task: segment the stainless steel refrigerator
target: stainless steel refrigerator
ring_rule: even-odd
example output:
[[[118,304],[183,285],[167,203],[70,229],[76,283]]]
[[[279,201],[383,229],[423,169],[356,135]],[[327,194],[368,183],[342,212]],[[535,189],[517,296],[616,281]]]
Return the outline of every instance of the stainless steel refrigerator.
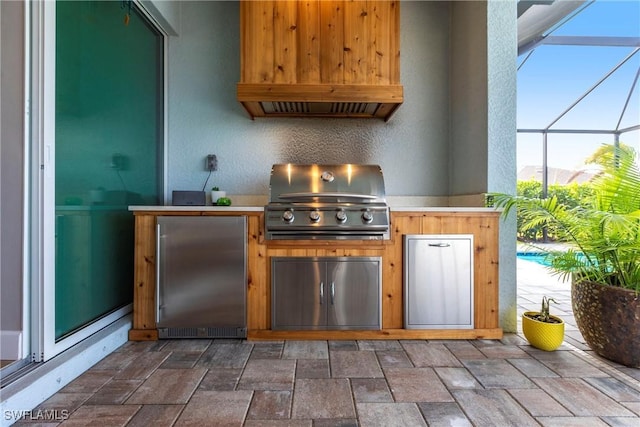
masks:
[[[157,218],[157,271],[156,320],[160,338],[191,338],[246,337],[246,299],[247,277],[246,269],[247,223],[245,216],[165,216]]]

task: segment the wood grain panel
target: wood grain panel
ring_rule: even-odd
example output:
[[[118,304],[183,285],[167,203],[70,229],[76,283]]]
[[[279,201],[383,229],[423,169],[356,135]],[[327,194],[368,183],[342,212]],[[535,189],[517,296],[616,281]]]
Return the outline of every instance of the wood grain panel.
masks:
[[[349,84],[367,83],[367,71],[368,67],[367,46],[369,35],[369,22],[370,18],[368,9],[372,2],[360,1],[345,1],[344,6],[344,54],[343,58],[344,64],[344,83]]]
[[[266,260],[266,251],[263,245],[259,244],[260,238],[260,231],[261,216],[248,216],[247,274],[248,281],[247,286],[247,329],[267,329],[269,326],[268,321],[269,315],[269,306],[268,302],[270,293],[268,287],[269,282],[265,273],[267,271]]]
[[[384,120],[387,121],[390,116],[396,111],[400,104],[395,103],[397,104],[381,104],[379,105],[377,110],[375,116],[379,118],[388,118]]]
[[[388,247],[383,268],[383,329],[396,328],[402,328],[404,324],[403,253],[403,236],[407,234],[417,234],[421,233],[421,226],[420,217],[410,216],[400,216],[392,213],[391,220],[392,235],[393,245]]]
[[[128,339],[131,341],[153,341],[158,340],[158,329],[131,329],[128,334]]]
[[[156,254],[156,217],[151,215],[139,215],[135,214],[134,252],[135,254],[134,273],[133,330],[147,330],[156,328],[155,319]]]
[[[321,21],[320,6],[318,0],[298,1],[297,41],[298,45],[297,60],[297,81],[300,83],[316,83],[321,81],[320,72],[320,29]]]
[[[273,25],[275,37],[274,38],[274,73],[273,82],[278,83],[286,83],[291,84],[297,82],[297,53],[298,49],[297,40],[297,6],[298,2],[295,0],[279,0],[274,2],[274,16]]]
[[[393,19],[391,2],[387,1],[374,1],[368,3],[369,20],[368,23],[367,56],[368,69],[365,83],[372,83],[389,84],[390,82],[392,53],[391,52],[391,36],[390,38],[391,20]]]
[[[241,83],[369,84],[382,85],[399,83],[399,4],[394,1],[382,1],[268,0],[264,1],[242,1],[240,7],[241,27]]]
[[[389,79],[391,84],[398,84],[400,81],[400,12],[399,10],[400,6],[399,1],[390,1],[389,4],[391,17],[389,21],[390,26],[389,31],[390,36],[389,40],[390,60],[389,68],[390,73]]]
[[[264,0],[266,1],[244,1],[240,3],[241,29],[241,77],[243,82],[259,83],[274,82],[274,56],[275,52],[274,41],[274,1]]]
[[[331,256],[344,257],[353,256],[353,255],[350,249],[346,248],[334,248],[329,250],[325,250],[325,256]]]
[[[440,329],[424,330],[387,329],[381,330],[354,330],[300,331],[248,330],[248,340],[390,340],[409,339],[413,340],[418,339],[422,340],[427,339],[446,339],[450,340],[457,339],[500,339],[504,336],[501,328],[494,329],[441,330]]]
[[[403,100],[403,88],[399,85],[384,85],[386,86],[359,84],[342,85],[332,84],[298,84],[294,85],[284,84],[272,84],[238,83],[237,88],[237,96],[246,102],[274,101],[317,102],[370,102],[393,103]]]
[[[316,83],[330,84],[344,82],[344,9],[341,2],[337,1],[319,1],[320,15],[321,19],[320,24],[320,80]]]
[[[361,249],[365,244],[368,250],[382,250],[391,242],[380,240],[273,240],[265,242],[269,249],[284,248],[316,248],[335,249],[342,248]]]
[[[476,240],[475,247],[474,258],[477,259],[474,280],[478,284],[476,288],[484,297],[475,299],[475,320],[478,327],[493,328],[499,328],[499,217],[486,217],[484,218],[478,218],[478,234]]]

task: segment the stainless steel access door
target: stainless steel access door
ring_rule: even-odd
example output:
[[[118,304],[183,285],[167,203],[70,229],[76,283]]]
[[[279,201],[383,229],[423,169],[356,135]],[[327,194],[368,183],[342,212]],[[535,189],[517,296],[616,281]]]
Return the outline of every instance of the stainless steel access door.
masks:
[[[311,258],[272,258],[272,329],[326,329],[327,307],[326,293],[329,291],[325,273],[326,267],[324,262],[318,262]]]
[[[457,234],[459,235],[406,235],[404,245],[404,263],[405,275],[404,280],[405,302],[405,329],[458,329],[473,328],[473,303],[474,299],[473,278],[473,235]]]
[[[271,265],[272,273],[272,330],[299,330],[356,329],[381,329],[381,257],[273,257]]]
[[[246,252],[247,232],[246,217],[240,216],[167,216],[157,218],[158,235],[157,248],[157,325],[162,337],[205,337],[246,335]]]
[[[327,261],[328,300],[327,325],[329,329],[381,329],[381,265],[380,258],[374,257],[358,257],[340,261]]]

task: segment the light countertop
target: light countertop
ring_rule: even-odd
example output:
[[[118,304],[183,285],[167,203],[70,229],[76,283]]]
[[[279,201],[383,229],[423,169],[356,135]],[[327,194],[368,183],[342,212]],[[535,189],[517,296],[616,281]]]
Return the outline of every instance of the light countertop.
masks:
[[[169,205],[167,206],[129,206],[129,210],[135,212],[149,211],[158,212],[191,212],[195,211],[210,212],[261,212],[264,210],[264,206],[238,206],[234,205],[228,206],[213,206],[209,205],[205,206],[173,206]]]
[[[480,201],[481,201],[477,196],[470,198],[461,198],[406,196],[387,196],[387,202],[392,212],[497,212],[495,208],[482,207]],[[135,212],[145,211],[164,212],[178,212],[182,211],[223,212],[227,211],[240,212],[260,212],[264,210],[264,206],[268,203],[267,197],[259,195],[254,196],[248,195],[230,195],[232,202],[232,206],[214,206],[210,205],[200,206],[174,206],[170,205],[162,206],[129,206],[129,210]],[[459,206],[446,206],[447,203],[452,205],[452,202]]]

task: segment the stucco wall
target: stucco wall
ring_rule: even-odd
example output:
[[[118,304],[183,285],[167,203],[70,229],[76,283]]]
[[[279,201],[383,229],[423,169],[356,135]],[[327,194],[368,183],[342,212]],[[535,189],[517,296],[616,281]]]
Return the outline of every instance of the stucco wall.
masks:
[[[452,2],[451,49],[451,97],[450,160],[450,194],[455,195],[473,194],[487,192],[487,169],[488,143],[487,122],[488,110],[487,47],[487,6],[486,2]]]
[[[463,195],[490,192],[514,192],[516,179],[516,49],[517,43],[515,31],[506,31],[515,28],[516,12],[514,2],[454,2],[452,7],[451,116],[450,187],[451,195]],[[516,331],[516,296],[515,218],[500,222],[500,323],[505,331]]]
[[[209,184],[214,183],[232,194],[266,194],[271,164],[283,162],[330,162],[379,163],[384,170],[387,193],[391,195],[424,195],[435,196],[448,194],[448,154],[449,4],[445,2],[401,2],[401,80],[404,86],[405,101],[388,123],[378,120],[311,119],[257,119],[252,122],[236,100],[236,84],[239,78],[239,10],[237,2],[215,2],[181,2],[181,33],[169,40],[169,89],[168,190],[200,189],[205,182],[204,159],[207,153],[217,154],[219,167]]]
[[[517,174],[516,167],[516,79],[517,38],[515,31],[504,31],[515,26],[516,6],[515,2],[489,2],[487,6],[488,35],[487,64],[488,89],[487,126],[488,133],[487,150],[487,191],[515,194]],[[500,238],[500,324],[505,331],[513,332],[517,331],[517,291],[516,268],[516,217],[513,215],[505,221],[501,221]]]

